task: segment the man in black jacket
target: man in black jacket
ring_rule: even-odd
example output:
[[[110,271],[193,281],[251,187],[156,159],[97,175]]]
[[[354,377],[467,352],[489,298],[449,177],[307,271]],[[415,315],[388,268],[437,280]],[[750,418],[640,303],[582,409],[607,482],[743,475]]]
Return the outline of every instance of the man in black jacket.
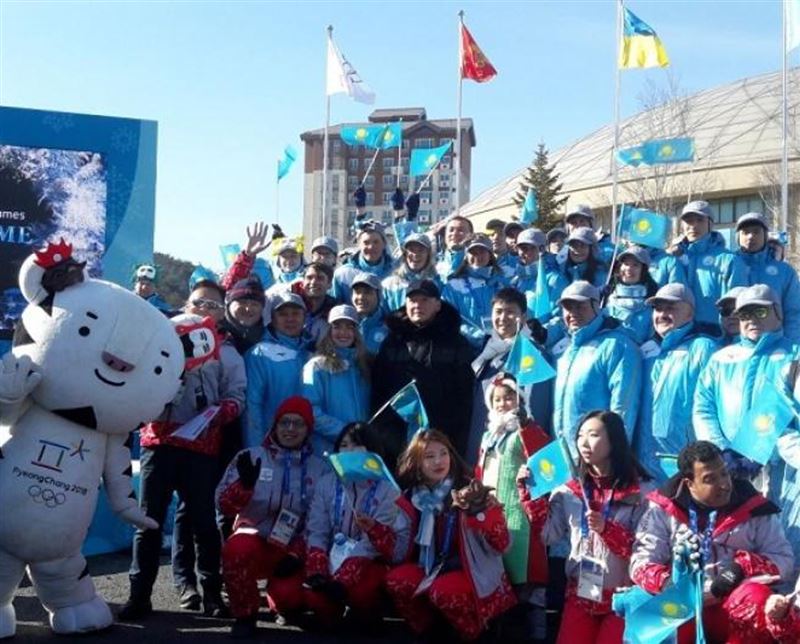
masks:
[[[413,379],[425,406],[431,427],[442,431],[450,438],[459,454],[465,455],[466,446],[472,409],[472,392],[474,376],[471,366],[473,351],[467,341],[459,332],[460,316],[452,306],[442,301],[439,289],[433,281],[421,280],[410,285],[407,290],[405,307],[389,315],[385,321],[390,333],[382,343],[373,368],[372,389],[372,407],[375,412]],[[373,426],[387,461],[392,466],[408,440],[405,424],[390,407],[378,414]]]

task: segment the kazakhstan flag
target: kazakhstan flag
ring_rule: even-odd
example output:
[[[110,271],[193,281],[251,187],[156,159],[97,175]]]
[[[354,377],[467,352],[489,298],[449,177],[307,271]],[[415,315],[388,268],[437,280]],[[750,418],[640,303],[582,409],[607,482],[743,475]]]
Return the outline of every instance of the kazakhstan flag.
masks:
[[[637,607],[629,614],[625,614],[625,625],[624,640],[633,644],[661,644],[684,623],[695,617],[695,582],[691,574],[685,573],[680,576],[675,584],[668,587],[661,593],[652,597]]]
[[[764,465],[768,462],[773,452],[778,439],[791,421],[794,415],[792,410],[778,394],[774,386],[769,386],[767,390],[760,395],[756,404],[746,415],[744,421],[732,441],[731,448],[750,459]]]
[[[374,480],[385,480],[399,491],[399,487],[379,455],[370,452],[358,451],[350,451],[348,452],[340,452],[328,455],[329,460],[336,474],[344,483]]]
[[[527,482],[531,497],[535,499],[551,492],[557,487],[566,483],[573,478],[571,465],[566,452],[566,447],[560,439],[556,439],[532,455],[527,462],[527,466],[531,473],[531,477]]]
[[[389,123],[384,125],[380,124],[364,126],[351,126],[343,127],[340,132],[340,137],[345,144],[351,146],[363,145],[368,148],[377,149],[388,149],[401,146],[402,140],[402,123]]]
[[[549,380],[556,376],[556,373],[530,339],[522,334],[518,333],[506,360],[503,370],[513,375],[519,385],[531,385]]]
[[[621,69],[634,68],[669,67],[669,59],[665,49],[655,31],[647,24],[625,7],[624,12],[623,38],[621,43],[619,65]]]
[[[533,188],[529,186],[528,191],[520,212],[519,218],[519,222],[524,225],[529,225],[534,223],[538,218],[538,206],[536,194]]]
[[[389,404],[402,419],[406,422],[409,440],[420,430],[428,428],[430,424],[425,407],[414,381],[412,381],[405,386],[390,400]]]
[[[285,149],[283,158],[279,159],[278,162],[277,178],[279,182],[283,177],[287,175],[297,157],[297,152],[293,146],[289,145]]]
[[[440,162],[442,157],[447,153],[451,146],[452,142],[449,142],[436,148],[420,148],[412,150],[410,158],[410,176],[423,176],[428,174]]]
[[[232,265],[235,260],[237,255],[241,252],[241,248],[239,244],[228,244],[226,245],[220,245],[220,250],[224,267],[226,270]]]
[[[668,164],[690,162],[694,160],[694,140],[690,138],[674,138],[670,139],[661,139],[649,141],[637,146],[617,151],[617,160],[622,164],[636,167],[642,164],[647,165]]]
[[[660,249],[664,248],[670,228],[670,221],[669,217],[648,210],[635,208],[625,205],[623,209],[623,224],[622,231],[632,243]]]

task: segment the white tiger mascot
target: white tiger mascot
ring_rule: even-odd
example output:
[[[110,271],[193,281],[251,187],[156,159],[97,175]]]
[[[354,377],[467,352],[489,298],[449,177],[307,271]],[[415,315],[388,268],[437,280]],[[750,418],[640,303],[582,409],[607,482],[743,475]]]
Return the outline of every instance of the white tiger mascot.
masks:
[[[102,477],[111,507],[123,521],[145,528],[159,527],[140,510],[131,484],[130,434],[140,423],[155,419],[178,390],[184,362],[183,348],[169,320],[142,298],[111,283],[88,278],[84,265],[72,258],[72,247],[63,240],[25,259],[19,274],[21,291],[29,303],[23,313],[11,353],[5,354],[0,365],[0,584],[0,639],[16,634],[16,621],[12,598],[26,568],[55,632],[65,634],[103,629],[113,622],[108,605],[97,595],[80,549],[93,517]]]

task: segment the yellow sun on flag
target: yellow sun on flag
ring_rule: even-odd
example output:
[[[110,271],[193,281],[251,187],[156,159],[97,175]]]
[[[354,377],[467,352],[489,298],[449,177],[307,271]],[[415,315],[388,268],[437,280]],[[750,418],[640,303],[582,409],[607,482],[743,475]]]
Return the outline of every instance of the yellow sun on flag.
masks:
[[[366,138],[367,134],[367,130],[364,128],[360,128],[356,131],[355,138],[358,140],[362,140]]]
[[[383,139],[385,142],[389,142],[393,140],[394,136],[392,132],[388,129],[384,135]]]
[[[373,458],[369,458],[364,461],[364,468],[375,472],[379,472],[381,468],[379,462]]]
[[[630,157],[634,160],[641,160],[643,157],[641,151],[637,150]]]
[[[539,466],[539,472],[542,477],[547,481],[551,481],[554,477],[556,472],[556,468],[554,464],[547,459],[541,459]]]
[[[771,432],[773,428],[774,419],[771,415],[765,414],[761,414],[756,417],[754,421],[754,427],[755,431],[759,434],[766,434]]]
[[[534,358],[531,356],[524,356],[521,361],[521,369],[529,369],[534,366],[535,362]]]
[[[435,154],[430,154],[426,159],[425,163],[426,167],[431,167],[437,162],[438,158]]]
[[[636,224],[637,230],[641,233],[646,233],[650,232],[651,228],[651,223],[646,219],[639,219]]]
[[[672,146],[667,144],[661,147],[659,151],[659,157],[670,157],[674,154],[674,150]]]
[[[666,601],[661,606],[661,612],[662,616],[675,619],[685,616],[688,610],[686,606],[682,604]]]

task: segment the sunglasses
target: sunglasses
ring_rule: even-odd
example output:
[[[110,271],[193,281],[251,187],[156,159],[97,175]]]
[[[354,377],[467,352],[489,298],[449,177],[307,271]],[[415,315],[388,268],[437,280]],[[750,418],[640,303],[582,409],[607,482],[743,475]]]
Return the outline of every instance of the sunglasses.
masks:
[[[724,317],[731,317],[735,309],[735,304],[729,304],[731,305],[726,305],[718,307],[720,314]]]
[[[769,316],[770,308],[765,306],[756,306],[744,308],[735,315],[738,319],[743,321],[748,320],[764,320]]]
[[[224,308],[224,305],[220,303],[213,300],[202,298],[190,300],[191,305],[196,308],[201,308],[213,310],[219,310]]]

